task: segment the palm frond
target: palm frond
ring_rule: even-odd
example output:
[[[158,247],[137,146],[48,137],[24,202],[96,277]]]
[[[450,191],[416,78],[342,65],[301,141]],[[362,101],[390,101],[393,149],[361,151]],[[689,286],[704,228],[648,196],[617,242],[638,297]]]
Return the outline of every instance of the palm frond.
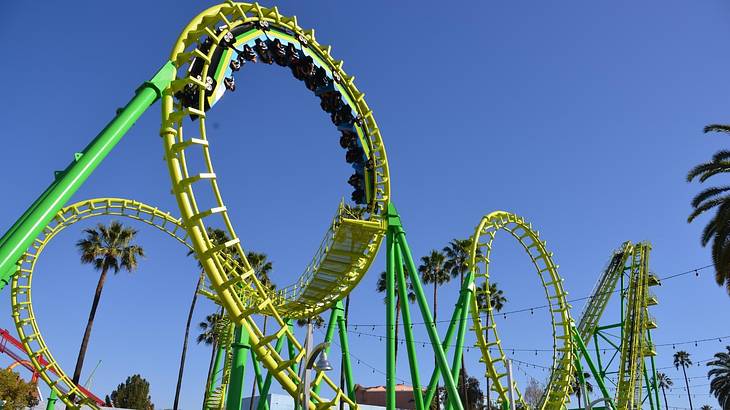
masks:
[[[726,133],[730,132],[730,125],[718,124],[712,124],[705,126],[703,130],[705,133],[712,132],[726,132]]]
[[[699,216],[705,212],[717,206],[721,205],[726,202],[730,202],[730,194],[722,197],[706,201],[703,203],[698,205],[688,217],[686,222],[690,223]]]
[[[710,177],[720,172],[726,172],[730,171],[730,163],[725,161],[721,162],[708,162],[700,164],[691,169],[688,173],[686,177],[687,182],[692,182],[693,179],[699,176],[700,177],[699,181],[703,182]]]
[[[694,197],[691,203],[691,207],[696,207],[706,200],[718,195],[722,193],[730,190],[730,186],[723,186],[721,187],[711,187],[706,189],[702,191]]]

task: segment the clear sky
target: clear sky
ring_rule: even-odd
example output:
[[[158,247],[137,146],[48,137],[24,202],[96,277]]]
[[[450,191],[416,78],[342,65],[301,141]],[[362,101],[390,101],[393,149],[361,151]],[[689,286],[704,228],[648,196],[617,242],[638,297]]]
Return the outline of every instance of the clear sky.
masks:
[[[482,215],[498,208],[515,212],[533,222],[554,253],[571,299],[588,295],[612,250],[627,240],[652,242],[651,266],[661,277],[709,265],[709,250],[701,248],[698,237],[705,219],[688,226],[689,200],[702,187],[684,182],[686,170],[726,145],[727,136],[701,134],[704,124],[728,121],[730,56],[725,50],[730,33],[730,8],[722,1],[669,1],[637,2],[483,2],[446,4],[425,2],[276,2],[282,14],[297,15],[301,26],[315,28],[320,43],[333,45],[333,52],[366,95],[382,131],[391,165],[393,198],[400,211],[416,257],[455,238],[469,236]],[[120,2],[3,2],[0,6],[0,43],[4,97],[0,101],[1,169],[0,231],[6,230],[46,185],[131,97],[135,88],[162,65],[183,25],[211,2],[143,1]],[[245,247],[268,253],[278,285],[292,283],[312,255],[341,196],[348,195],[347,170],[335,131],[313,96],[283,68],[249,64],[237,77],[238,91],[225,97],[210,115],[216,127],[210,138],[222,189]],[[149,253],[137,272],[110,278],[105,289],[91,341],[83,379],[101,361],[90,388],[102,396],[131,374],[139,372],[151,382],[153,400],[158,408],[171,408],[185,316],[197,275],[195,264],[178,245],[140,226],[139,241]],[[72,370],[98,275],[80,263],[74,245],[86,223],[60,234],[39,263],[34,289],[37,316],[56,357],[68,372]],[[730,299],[707,270],[669,280],[656,291],[661,303],[651,309],[660,324],[653,337],[658,344],[713,338],[713,342],[679,345],[700,362],[730,344],[727,316]],[[130,197],[176,212],[159,139],[159,104],[147,112],[75,196],[76,200],[101,196]],[[374,290],[377,273],[384,268],[382,254],[353,295],[351,323],[362,324],[351,338],[358,384],[384,384],[385,348],[376,335],[383,335],[384,307]],[[508,296],[507,311],[545,304],[534,273],[515,245],[504,237],[495,252],[494,277]],[[514,352],[515,359],[543,366],[549,355],[531,351],[552,346],[545,310],[511,315],[498,323],[505,347],[530,350]],[[199,408],[210,351],[191,343],[181,408]],[[688,369],[695,405],[712,404],[704,364]],[[671,406],[688,407],[680,370],[667,369],[676,386],[668,394]],[[439,318],[450,314],[457,291],[455,283],[439,289]],[[529,374],[542,381],[546,372],[524,365],[516,372],[521,386]],[[671,366],[673,346],[658,347],[657,366]],[[466,353],[469,372],[485,380],[473,348]],[[421,374],[431,373],[429,350],[420,346]],[[12,328],[8,302],[0,315],[0,327]],[[404,352],[399,359],[399,378],[410,381]],[[196,323],[215,308],[202,301],[196,313]],[[416,338],[426,340],[422,326],[417,326]],[[574,315],[578,315],[583,302],[575,302]]]

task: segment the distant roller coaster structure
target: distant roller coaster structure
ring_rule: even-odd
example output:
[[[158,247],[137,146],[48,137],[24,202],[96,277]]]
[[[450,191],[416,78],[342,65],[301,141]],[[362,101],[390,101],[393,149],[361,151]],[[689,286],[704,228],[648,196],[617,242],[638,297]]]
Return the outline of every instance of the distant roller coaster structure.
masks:
[[[498,405],[504,409],[531,408],[510,376],[509,361],[497,331],[492,304],[478,302],[490,299],[489,270],[493,243],[498,232],[506,232],[521,244],[534,266],[549,307],[553,344],[551,370],[542,399],[532,409],[566,409],[576,388],[585,389],[584,366],[593,374],[606,409],[659,409],[651,331],[656,326],[647,309],[658,301],[648,290],[659,281],[648,269],[650,245],[626,243],[614,253],[576,325],[562,280],[545,242],[524,218],[501,210],[484,216],[471,236],[468,269],[446,333],[442,339],[434,322],[400,217],[392,201],[388,160],[379,128],[362,92],[331,53],[331,47],[318,44],[313,31],[301,29],[296,18],[281,15],[277,9],[254,4],[227,2],[204,10],[183,29],[166,64],[138,89],[134,97],[84,150],[64,169],[0,239],[0,288],[11,284],[12,317],[30,364],[56,397],[72,408],[99,408],[99,399],[69,379],[44,340],[33,311],[32,286],[36,263],[47,244],[60,232],[75,223],[103,215],[136,220],[160,230],[194,252],[208,279],[200,292],[223,308],[227,316],[216,330],[220,342],[215,372],[224,376],[209,380],[203,408],[240,410],[249,350],[259,395],[265,396],[274,380],[294,399],[298,409],[358,408],[342,300],[357,286],[372,264],[384,239],[386,250],[386,408],[396,409],[396,292],[405,300],[406,281],[410,279],[437,364],[427,384],[422,386],[408,303],[400,307],[413,391],[414,409],[429,409],[441,382],[449,396],[444,408],[463,410],[457,385],[467,330],[471,327]],[[289,69],[318,99],[340,135],[339,142],[353,171],[347,180],[353,189],[350,203],[340,203],[311,262],[294,284],[276,291],[260,282],[230,219],[211,156],[212,131],[207,128],[208,117],[221,97],[236,90],[235,73],[256,62]],[[129,198],[99,198],[66,203],[139,117],[158,99],[162,105],[161,137],[179,216]],[[312,341],[300,342],[293,331],[292,320],[310,318],[330,310],[324,349],[338,332],[346,383],[341,387],[319,369],[309,378]],[[618,295],[621,312],[619,323],[599,324],[610,299]],[[217,243],[209,234],[210,228],[224,229],[227,241]],[[607,362],[598,353],[607,342],[616,352]],[[266,315],[270,325],[262,330],[255,321],[255,315]],[[604,336],[611,329],[620,329],[619,342]],[[266,410],[266,401],[259,402],[258,410]]]

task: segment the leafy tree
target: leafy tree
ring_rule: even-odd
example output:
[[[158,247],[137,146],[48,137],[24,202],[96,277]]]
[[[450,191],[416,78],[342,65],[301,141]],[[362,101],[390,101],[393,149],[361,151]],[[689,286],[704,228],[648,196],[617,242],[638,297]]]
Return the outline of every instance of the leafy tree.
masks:
[[[581,408],[581,397],[583,393],[579,378],[580,374],[576,369],[573,379],[570,386],[571,395],[575,395],[577,399],[578,404],[578,408]],[[589,393],[593,393],[593,385],[587,380],[591,377],[590,373],[584,372],[583,377],[585,380],[585,390]],[[585,399],[588,400],[588,398]]]
[[[395,333],[396,345],[395,357],[397,361],[398,345],[399,321],[401,306],[401,301],[397,279],[394,280],[394,289],[396,300]],[[406,267],[405,264],[403,267],[406,284],[407,289],[406,290],[408,304],[412,304],[416,299],[415,292]],[[383,270],[380,274],[376,284],[376,291],[379,293],[385,293],[387,290],[387,272]],[[384,296],[384,302],[387,303],[387,298]]]
[[[16,373],[9,369],[0,369],[0,399],[5,401],[2,409],[13,410],[19,410],[35,406],[39,403],[37,384],[33,382],[26,382]]]
[[[691,204],[694,209],[688,218],[688,222],[692,222],[698,216],[708,211],[716,209],[716,213],[704,228],[701,237],[701,242],[704,247],[712,241],[711,253],[715,270],[715,278],[718,286],[724,286],[730,295],[730,193],[730,186],[709,187],[696,195]],[[687,181],[691,183],[696,177],[700,183],[704,183],[709,178],[718,174],[730,172],[730,150],[721,150],[714,154],[711,161],[700,164],[691,169],[687,176]],[[711,124],[705,127],[704,132],[730,132],[730,125]]]
[[[464,406],[465,410],[481,410],[484,406],[484,394],[480,388],[479,381],[473,377],[469,377],[462,367],[459,376],[457,387],[457,391],[459,391],[459,398]],[[449,398],[448,395],[448,391],[444,389],[443,394],[443,399],[444,403],[448,403]]]
[[[720,352],[715,354],[713,360],[707,363],[707,366],[713,367],[708,373],[708,378],[712,378],[710,385],[710,391],[717,399],[722,409],[726,409],[730,408],[730,346],[726,346],[727,352]]]
[[[507,299],[504,295],[503,291],[499,289],[497,283],[493,282],[489,284],[489,292],[487,292],[486,282],[483,282],[477,290],[476,295],[477,303],[480,309],[487,309],[487,299],[493,310],[499,312],[503,309]],[[487,403],[491,404],[491,395],[490,384],[491,380],[488,376],[486,379],[487,395]],[[485,339],[488,343],[489,332],[486,332]],[[486,322],[488,327],[490,318],[487,315]]]
[[[527,386],[524,391],[524,398],[526,403],[532,408],[537,408],[542,397],[544,393],[544,388],[538,381],[531,377]]]
[[[688,379],[686,373],[686,368],[692,365],[692,362],[690,358],[690,354],[685,351],[677,351],[673,356],[673,361],[675,368],[679,369],[681,366],[683,371],[685,381],[690,408],[693,409],[691,397],[691,393],[689,388]]]
[[[663,395],[665,403],[665,408],[669,409],[665,389],[673,387],[673,381],[669,376],[661,372],[657,372],[657,384],[662,390]]]
[[[109,226],[99,223],[96,228],[88,228],[83,231],[84,237],[77,242],[76,246],[81,255],[81,263],[86,264],[92,264],[94,269],[101,272],[98,281],[94,296],[85,331],[83,336],[72,379],[73,383],[78,385],[96,313],[108,271],[112,270],[115,274],[121,269],[131,272],[137,268],[138,264],[137,258],[145,256],[143,248],[132,243],[138,231],[113,220]],[[73,394],[70,399],[74,399]]]
[[[422,281],[426,284],[433,284],[433,321],[435,326],[437,320],[437,292],[438,286],[448,282],[451,279],[449,273],[446,269],[445,264],[446,260],[444,254],[436,250],[432,250],[430,254],[421,258],[421,264],[418,268]],[[436,406],[440,408],[440,399],[438,395],[436,395]]]
[[[116,389],[111,393],[110,400],[111,404],[115,407],[140,410],[154,410],[154,405],[149,394],[150,388],[149,382],[138,374],[127,377],[126,381],[118,385]]]

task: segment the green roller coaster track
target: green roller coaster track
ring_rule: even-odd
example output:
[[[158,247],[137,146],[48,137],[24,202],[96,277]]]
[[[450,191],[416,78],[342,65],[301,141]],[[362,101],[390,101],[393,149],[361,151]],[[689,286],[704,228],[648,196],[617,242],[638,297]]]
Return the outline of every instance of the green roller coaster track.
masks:
[[[318,44],[313,30],[302,30],[295,17],[282,16],[277,9],[230,1],[204,10],[183,29],[166,64],[136,91],[135,96],[84,150],[74,155],[74,159],[0,239],[0,289],[11,284],[12,317],[31,364],[56,396],[71,408],[98,407],[63,371],[43,338],[33,310],[32,285],[36,263],[47,244],[66,227],[93,217],[108,216],[129,218],[156,228],[194,251],[208,278],[199,292],[221,306],[227,316],[215,330],[220,342],[203,405],[205,409],[240,410],[247,361],[250,355],[258,393],[265,397],[274,380],[296,400],[298,410],[307,401],[311,410],[345,406],[356,410],[355,385],[342,300],[357,286],[372,264],[384,238],[386,249],[386,408],[395,409],[396,290],[405,299],[406,281],[410,279],[436,362],[427,384],[422,384],[412,327],[414,323],[408,303],[400,308],[416,410],[429,409],[441,381],[449,395],[444,408],[463,410],[457,387],[468,327],[472,328],[488,380],[501,408],[530,408],[509,375],[509,361],[498,333],[491,304],[478,302],[489,298],[489,268],[494,238],[502,230],[519,241],[533,264],[547,300],[554,347],[546,390],[536,409],[567,409],[575,376],[584,387],[583,366],[587,365],[599,386],[605,408],[620,409],[659,408],[650,330],[657,326],[647,309],[658,302],[648,289],[659,281],[648,269],[650,245],[625,243],[611,258],[576,326],[558,268],[540,235],[521,217],[501,210],[482,217],[471,239],[469,268],[444,337],[439,336],[408,242],[401,218],[391,200],[389,165],[380,130],[361,92],[328,47]],[[210,155],[211,133],[206,126],[215,103],[235,89],[234,74],[246,65],[256,62],[286,67],[316,95],[341,135],[340,141],[355,172],[348,181],[354,188],[351,200],[365,209],[360,215],[342,201],[311,261],[294,284],[276,291],[262,286],[245,254],[242,238],[235,233]],[[65,205],[138,118],[158,99],[162,105],[161,135],[172,188],[181,216],[130,199],[98,198]],[[338,333],[346,382],[341,387],[319,369],[309,385],[303,385],[302,368],[307,350],[294,335],[292,319],[308,319],[327,310],[331,312],[324,342],[330,343]],[[618,292],[622,314],[617,324],[599,325],[609,301]],[[601,337],[615,349],[614,358],[604,363],[598,354]],[[217,244],[207,235],[210,227],[223,227],[230,240]],[[619,343],[607,339],[602,333],[617,328],[621,331]],[[270,326],[259,328],[254,316],[265,315]],[[268,410],[268,404],[261,400],[257,410]],[[617,387],[614,396],[608,390],[609,381]],[[204,164],[200,170],[188,164]],[[596,353],[588,351],[592,342]]]

